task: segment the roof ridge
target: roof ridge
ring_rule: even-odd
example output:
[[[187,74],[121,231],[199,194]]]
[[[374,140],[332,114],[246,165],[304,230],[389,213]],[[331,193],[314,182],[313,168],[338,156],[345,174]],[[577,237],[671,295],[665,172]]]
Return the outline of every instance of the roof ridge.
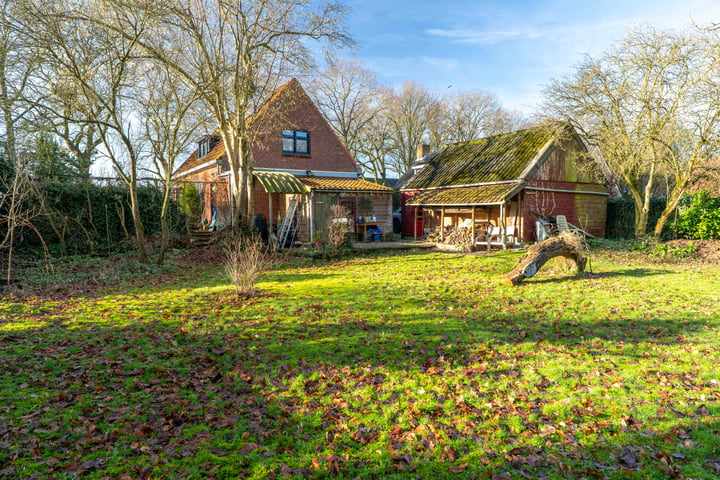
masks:
[[[458,147],[468,145],[474,145],[482,142],[486,142],[504,137],[518,136],[524,134],[540,132],[544,128],[541,126],[535,126],[511,131],[507,132],[465,141],[452,143],[447,145],[446,148],[451,147]]]

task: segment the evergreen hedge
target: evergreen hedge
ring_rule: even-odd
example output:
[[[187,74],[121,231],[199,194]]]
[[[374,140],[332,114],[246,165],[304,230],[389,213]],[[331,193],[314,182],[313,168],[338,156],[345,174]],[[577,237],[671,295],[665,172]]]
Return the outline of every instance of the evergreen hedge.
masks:
[[[127,238],[123,225],[123,221],[129,235],[134,236],[134,228],[131,211],[129,189],[125,186],[103,186],[64,182],[46,182],[40,188],[40,194],[44,197],[46,204],[46,211],[58,218],[67,219],[66,248],[68,254],[82,253],[112,250]],[[162,192],[156,187],[138,187],[138,198],[141,217],[146,235],[161,235],[160,215],[162,204]],[[45,242],[50,245],[59,245],[60,239],[55,232],[47,215],[39,215],[32,222],[42,235]],[[182,231],[186,220],[179,210],[176,202],[171,202],[168,213],[168,218],[171,230]],[[28,234],[24,236],[29,244],[36,245],[40,242],[35,235]]]
[[[617,200],[609,200],[607,205],[606,238],[611,239],[631,239],[635,238],[634,229],[635,216],[634,203],[632,199],[626,198],[622,198]],[[652,235],[656,224],[660,216],[666,205],[666,198],[652,198],[650,204],[650,208],[646,232],[647,234]],[[665,227],[663,231],[663,237],[668,238],[671,236],[672,228],[672,218]]]

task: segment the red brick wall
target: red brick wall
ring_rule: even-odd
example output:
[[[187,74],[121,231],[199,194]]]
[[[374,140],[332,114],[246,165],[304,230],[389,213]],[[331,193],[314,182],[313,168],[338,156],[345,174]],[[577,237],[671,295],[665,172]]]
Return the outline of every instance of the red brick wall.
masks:
[[[228,183],[226,178],[217,176],[217,168],[213,166],[187,176],[183,177],[182,182],[201,183],[200,191],[203,208],[202,213],[202,217],[208,225],[211,220],[211,202],[213,193],[212,190],[214,186],[214,195],[218,213],[218,222],[226,224],[230,224],[230,208],[228,198]]]
[[[535,222],[538,213],[547,216],[565,215],[569,223],[581,228],[595,236],[604,237],[607,211],[607,196],[603,195],[561,192],[550,192],[538,190],[525,190],[524,195],[524,241],[535,241]],[[604,186],[593,184],[586,184],[566,182],[527,182],[527,187],[534,187],[561,190],[594,191],[604,191]]]
[[[253,159],[255,168],[293,169],[319,171],[335,171],[353,173],[357,173],[357,165],[299,84],[292,80],[270,100],[255,123],[261,132],[258,136],[253,149]],[[308,130],[310,134],[310,155],[288,155],[282,153],[282,129],[295,129]]]

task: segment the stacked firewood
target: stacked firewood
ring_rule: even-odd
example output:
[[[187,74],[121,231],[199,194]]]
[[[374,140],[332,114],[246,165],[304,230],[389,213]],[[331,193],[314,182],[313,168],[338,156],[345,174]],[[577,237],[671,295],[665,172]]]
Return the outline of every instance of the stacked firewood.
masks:
[[[437,243],[443,243],[449,245],[465,245],[473,243],[472,234],[470,228],[460,227],[456,228],[450,227],[444,227],[444,229],[437,227],[425,235],[425,240]]]

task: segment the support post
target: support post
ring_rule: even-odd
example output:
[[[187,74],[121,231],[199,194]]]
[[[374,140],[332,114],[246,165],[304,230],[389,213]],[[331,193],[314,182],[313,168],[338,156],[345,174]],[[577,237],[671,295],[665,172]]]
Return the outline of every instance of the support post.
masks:
[[[475,251],[475,244],[476,232],[475,228],[476,214],[476,206],[472,206],[471,217],[472,224],[471,225],[471,251]]]
[[[500,206],[500,213],[501,235],[501,241],[503,250],[507,249],[506,240],[506,226],[505,209],[505,205],[503,202]]]
[[[441,242],[445,241],[444,240],[444,230],[445,212],[445,208],[443,205],[441,208],[441,218],[440,225],[441,223],[440,238]]]
[[[417,231],[418,211],[419,206],[414,206],[413,209],[413,236],[416,241],[417,239]]]
[[[315,225],[314,223],[315,219],[314,214],[315,210],[314,197],[314,192],[311,191],[308,197],[309,197],[308,206],[309,210],[308,215],[309,213],[309,221],[310,239],[311,245],[315,240]]]
[[[272,193],[269,193],[269,213],[268,222],[269,238],[272,238],[273,231],[273,227],[272,223],[273,219],[273,212],[272,197]]]

